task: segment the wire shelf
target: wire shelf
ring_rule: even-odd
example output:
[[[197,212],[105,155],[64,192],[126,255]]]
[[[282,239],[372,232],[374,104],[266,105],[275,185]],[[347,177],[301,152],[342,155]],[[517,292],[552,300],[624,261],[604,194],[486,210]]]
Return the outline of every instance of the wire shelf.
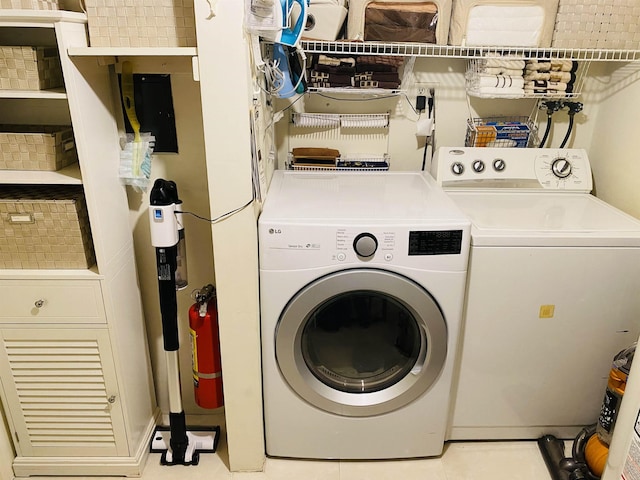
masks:
[[[292,153],[288,157],[287,167],[289,170],[302,171],[363,172],[377,172],[388,171],[390,166],[390,158],[388,154],[381,155],[357,154],[340,155],[336,159],[335,164],[327,165],[296,165]]]
[[[553,58],[592,61],[633,61],[640,60],[640,50],[596,49],[568,48],[501,47],[470,47],[413,43],[338,41],[334,42],[322,41],[302,41],[302,47],[308,53],[377,55],[431,57],[476,58],[481,56],[486,58],[508,56],[519,56],[525,58]]]
[[[317,113],[293,113],[291,117],[293,123],[296,127],[321,128],[340,128],[344,129],[357,128],[388,128],[389,124],[389,113],[369,114],[339,114]]]

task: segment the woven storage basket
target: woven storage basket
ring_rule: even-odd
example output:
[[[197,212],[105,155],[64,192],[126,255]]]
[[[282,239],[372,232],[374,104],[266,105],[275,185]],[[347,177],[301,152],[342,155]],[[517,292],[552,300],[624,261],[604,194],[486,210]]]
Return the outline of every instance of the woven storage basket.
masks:
[[[95,259],[87,210],[82,187],[78,186],[46,185],[48,186],[1,186],[0,191],[0,268],[13,269],[84,269],[94,265]]]
[[[626,49],[632,50],[640,49],[640,27],[637,22],[640,15],[640,2],[636,0],[560,0],[552,43],[552,47],[563,48]]]
[[[56,47],[8,46],[0,46],[0,89],[29,90],[49,89],[63,86],[63,75],[58,51]]]
[[[72,127],[64,126],[34,126],[0,125],[0,170],[35,170],[56,171],[78,161],[77,157]]]
[[[134,2],[122,0],[86,0],[90,45],[96,47],[196,47],[195,21],[193,0],[138,0]]]
[[[59,10],[59,0],[0,0],[0,9],[22,9],[45,10]]]

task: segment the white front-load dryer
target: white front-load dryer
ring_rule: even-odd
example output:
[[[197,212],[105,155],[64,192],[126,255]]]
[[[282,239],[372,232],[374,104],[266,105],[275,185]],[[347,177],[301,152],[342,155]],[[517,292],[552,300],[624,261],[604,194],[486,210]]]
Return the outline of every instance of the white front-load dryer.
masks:
[[[271,456],[332,459],[375,459],[438,456],[442,451],[449,416],[451,383],[464,296],[471,224],[430,177],[419,173],[345,173],[276,171],[259,222],[261,321],[266,452]]]

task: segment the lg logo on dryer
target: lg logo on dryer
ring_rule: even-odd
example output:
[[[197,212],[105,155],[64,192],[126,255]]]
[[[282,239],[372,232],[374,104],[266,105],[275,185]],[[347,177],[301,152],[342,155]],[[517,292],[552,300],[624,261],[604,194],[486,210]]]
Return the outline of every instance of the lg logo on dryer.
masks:
[[[280,229],[270,228],[268,231],[269,234],[281,234],[282,232],[282,230]]]

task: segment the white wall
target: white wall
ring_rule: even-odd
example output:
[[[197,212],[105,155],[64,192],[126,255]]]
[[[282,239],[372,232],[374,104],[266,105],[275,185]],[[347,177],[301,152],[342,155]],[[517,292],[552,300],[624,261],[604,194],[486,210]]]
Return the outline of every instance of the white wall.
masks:
[[[597,196],[640,219],[640,155],[637,143],[639,136],[638,109],[640,109],[640,64],[631,64],[612,63],[594,66],[594,83],[600,86],[598,100],[599,107],[594,124],[592,139],[588,146],[593,169],[595,189]]]

